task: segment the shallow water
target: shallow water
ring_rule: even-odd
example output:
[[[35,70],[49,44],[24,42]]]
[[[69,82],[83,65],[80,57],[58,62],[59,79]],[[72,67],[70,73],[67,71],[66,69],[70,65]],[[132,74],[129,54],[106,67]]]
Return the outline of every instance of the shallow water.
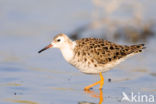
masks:
[[[10,37],[4,41],[7,43],[4,48],[3,41],[6,36],[1,36],[0,42],[0,47],[2,47],[1,53],[0,76],[0,103],[3,104],[21,103],[34,104],[76,104],[74,103],[81,104],[88,104],[85,102],[94,103],[99,103],[100,99],[100,92],[97,85],[91,92],[84,92],[83,90],[84,86],[88,85],[99,80],[99,76],[95,75],[87,75],[80,72],[66,62],[63,58],[59,50],[55,49],[51,49],[46,51],[41,54],[36,53],[44,44],[40,43],[41,37],[36,38],[34,37],[27,37],[27,39],[22,37],[20,39],[18,42]],[[156,43],[155,39],[151,39],[149,44],[147,44],[147,48],[144,52],[133,57],[122,63],[108,72],[103,74],[105,79],[104,89],[102,90],[103,94],[102,98],[104,103],[121,103],[122,92],[126,92],[127,94],[131,94],[131,92],[149,95],[156,95],[156,85],[155,80],[156,76],[155,65],[156,59],[154,58],[155,56],[156,49],[149,45],[155,45]],[[111,79],[111,82],[108,82],[108,79]],[[36,40],[36,43],[33,41]],[[25,42],[30,41],[27,43]],[[39,45],[35,44],[38,43]],[[16,48],[15,50],[14,45]]]
[[[83,88],[88,85],[99,80],[99,75],[87,75],[80,72],[76,69],[67,63],[63,58],[60,51],[57,49],[50,49],[40,54],[36,52],[49,43],[51,39],[58,31],[65,32],[71,31],[75,28],[88,23],[89,19],[88,18],[91,14],[93,8],[91,2],[84,6],[82,0],[76,2],[71,0],[60,5],[63,8],[68,8],[62,13],[67,15],[63,18],[59,16],[62,16],[60,7],[58,8],[60,1],[48,2],[55,3],[51,5],[47,2],[40,2],[37,5],[36,2],[22,2],[17,0],[16,2],[5,1],[1,1],[2,7],[2,13],[1,20],[3,21],[0,27],[0,71],[0,104],[97,104],[101,102],[103,103],[116,104],[121,103],[122,96],[122,92],[125,92],[129,96],[132,92],[138,95],[152,95],[156,96],[156,72],[155,68],[156,56],[156,50],[155,46],[156,42],[155,36],[146,43],[146,50],[142,53],[130,58],[116,67],[112,70],[108,72],[103,74],[105,79],[105,83],[102,91],[98,90],[98,86],[94,87],[91,91],[83,91]],[[111,82],[107,81],[111,78]],[[50,12],[49,9],[54,11]],[[30,5],[30,8],[26,7]],[[75,8],[72,10],[69,8]],[[81,8],[77,7],[81,6]],[[156,97],[155,100],[156,103]]]

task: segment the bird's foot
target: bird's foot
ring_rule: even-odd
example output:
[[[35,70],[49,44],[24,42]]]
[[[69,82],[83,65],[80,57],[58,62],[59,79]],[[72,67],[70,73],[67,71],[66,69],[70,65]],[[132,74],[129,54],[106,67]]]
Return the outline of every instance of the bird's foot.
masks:
[[[85,86],[84,91],[88,91],[94,88],[90,87],[86,87]]]

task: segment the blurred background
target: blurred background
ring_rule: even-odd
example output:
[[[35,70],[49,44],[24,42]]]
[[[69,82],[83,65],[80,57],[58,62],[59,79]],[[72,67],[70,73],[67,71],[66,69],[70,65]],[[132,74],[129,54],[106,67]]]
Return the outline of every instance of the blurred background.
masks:
[[[87,93],[83,92],[83,87],[98,80],[98,76],[94,76],[82,74],[76,69],[68,64],[63,58],[59,50],[57,49],[50,49],[40,54],[36,52],[48,44],[57,33],[64,33],[74,40],[86,37],[92,37],[101,38],[121,44],[125,44],[130,45],[134,44],[145,43],[147,48],[144,52],[133,57],[122,63],[108,72],[103,74],[105,78],[105,83],[103,93],[104,102],[112,104],[117,103],[121,103],[121,93],[124,91],[128,93],[132,92],[140,92],[144,94],[156,94],[156,81],[155,83],[156,73],[155,65],[156,59],[156,36],[156,0],[131,0],[127,1],[123,0],[65,0],[67,1],[58,0],[0,0],[0,103],[5,104],[19,103],[34,104],[96,104],[99,100]],[[112,79],[111,84],[106,80]],[[98,93],[98,86],[94,91]]]

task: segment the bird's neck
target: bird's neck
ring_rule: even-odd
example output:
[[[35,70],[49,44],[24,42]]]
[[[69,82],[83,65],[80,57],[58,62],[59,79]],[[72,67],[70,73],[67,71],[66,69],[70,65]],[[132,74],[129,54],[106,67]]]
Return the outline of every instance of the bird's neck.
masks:
[[[70,62],[73,58],[74,54],[74,50],[76,43],[71,41],[71,43],[69,44],[65,44],[64,47],[63,47],[60,49],[62,53],[63,56],[67,62]]]

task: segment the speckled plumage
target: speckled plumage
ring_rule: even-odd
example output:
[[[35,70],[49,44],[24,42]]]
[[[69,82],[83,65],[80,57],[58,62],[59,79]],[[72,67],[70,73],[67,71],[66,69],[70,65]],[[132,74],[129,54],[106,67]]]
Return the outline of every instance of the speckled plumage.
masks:
[[[87,73],[95,73],[104,72],[108,70],[125,59],[127,56],[132,55],[134,54],[142,51],[144,45],[143,44],[128,46],[124,45],[120,45],[110,42],[106,40],[93,38],[82,38],[84,39],[76,40],[76,44],[77,44],[74,49],[74,52],[75,54],[73,59],[74,61],[70,63],[72,64],[81,70],[82,72]]]
[[[123,45],[116,44],[112,42],[110,42],[106,40],[94,38],[83,38],[79,40],[73,41],[68,38],[69,37],[64,34],[59,34],[55,36],[52,43],[53,47],[59,48],[67,62],[68,62],[74,66],[82,72],[90,74],[94,74],[107,71],[111,69],[113,67],[118,64],[122,61],[128,57],[140,52],[141,52],[144,47],[144,44],[134,45],[131,46]],[[57,42],[59,38],[60,40],[61,38],[61,42]]]
[[[101,39],[89,38],[82,38],[84,39],[76,40],[76,44],[77,44],[75,48],[74,49],[75,54],[79,57],[81,56],[81,58],[84,57],[85,62],[88,58],[91,62],[97,61],[98,64],[106,64],[113,61],[117,60],[126,56],[132,53],[136,53],[141,52],[144,45],[142,44],[138,45],[126,46],[126,45],[124,46],[113,43],[106,40]]]

